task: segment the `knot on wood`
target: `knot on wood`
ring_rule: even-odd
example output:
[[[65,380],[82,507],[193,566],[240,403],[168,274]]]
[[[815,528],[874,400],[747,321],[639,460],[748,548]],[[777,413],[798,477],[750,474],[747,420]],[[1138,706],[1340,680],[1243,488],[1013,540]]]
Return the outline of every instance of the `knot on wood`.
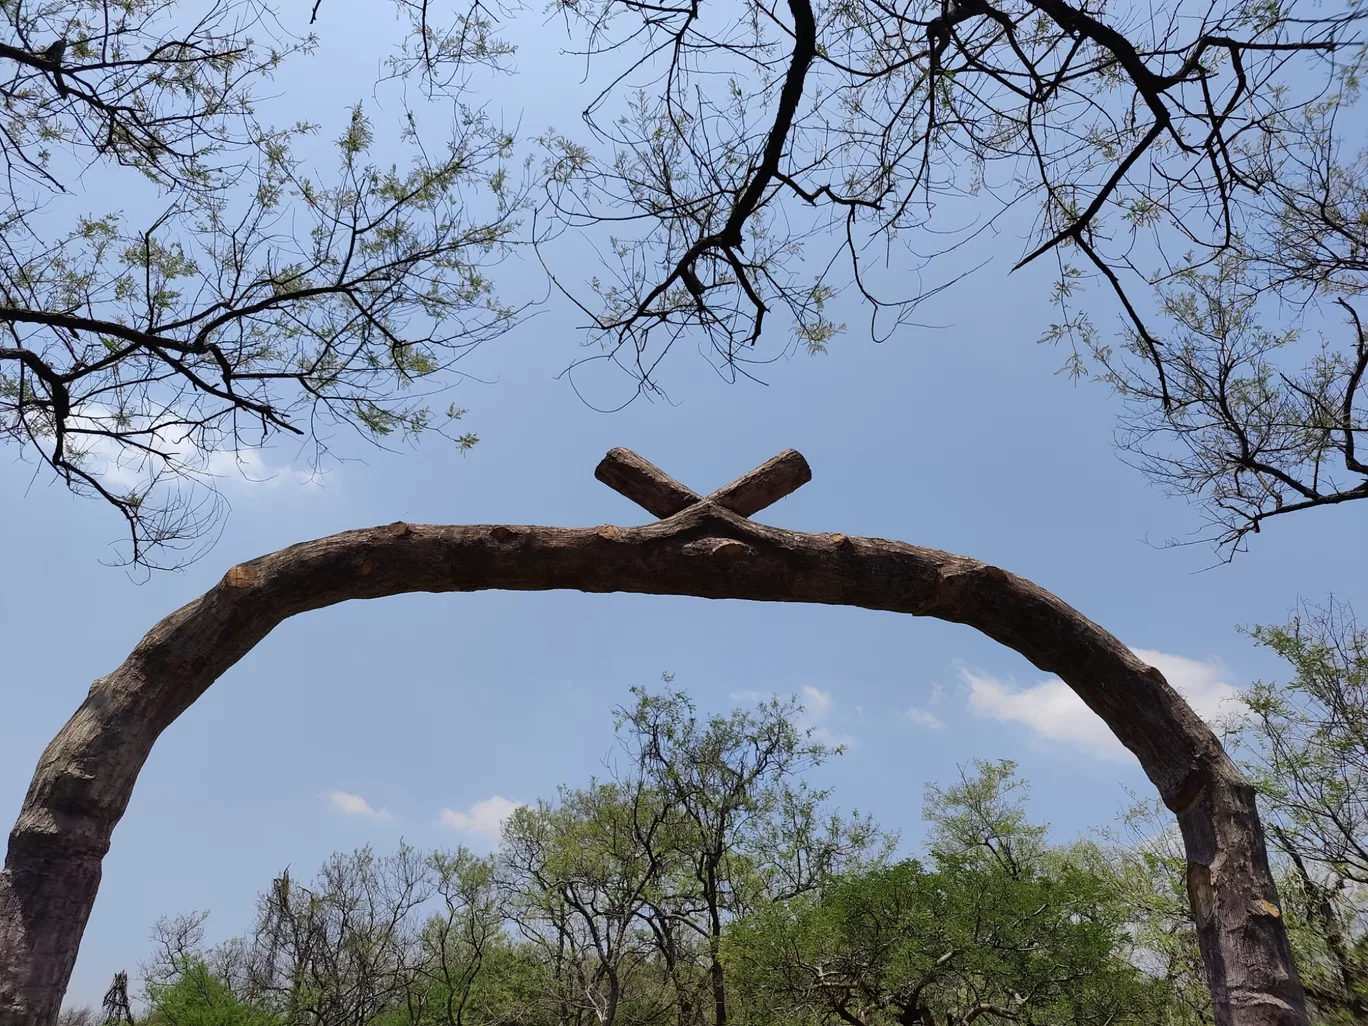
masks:
[[[251,566],[244,564],[232,567],[228,570],[223,579],[223,585],[232,588],[245,588],[255,584],[258,578],[257,571]]]
[[[1207,926],[1215,914],[1216,895],[1215,890],[1215,876],[1211,867],[1195,862],[1190,862],[1187,869],[1186,878],[1187,889],[1194,918],[1199,928]]]
[[[747,556],[754,555],[754,550],[744,542],[734,539],[710,537],[696,540],[688,543],[684,546],[685,551],[710,557],[716,562],[732,562]]]
[[[611,449],[595,470],[596,478],[642,507],[659,519],[665,519],[705,502],[747,518],[771,505],[811,480],[811,470],[805,458],[795,450],[786,450],[743,476],[705,497],[676,481],[645,459],[625,448]]]
[[[1167,807],[1176,814],[1186,813],[1196,805],[1204,793],[1207,781],[1205,772],[1199,767],[1191,769],[1175,787],[1161,790],[1161,797]]]

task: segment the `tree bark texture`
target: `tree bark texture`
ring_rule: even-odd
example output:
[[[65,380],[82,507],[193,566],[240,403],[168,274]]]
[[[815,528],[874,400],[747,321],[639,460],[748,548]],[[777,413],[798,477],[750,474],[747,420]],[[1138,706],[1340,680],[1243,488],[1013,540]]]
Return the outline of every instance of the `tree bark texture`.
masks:
[[[231,568],[214,588],[154,625],[121,666],[92,685],[87,698],[44,751],[12,833],[0,882],[0,1026],[48,1026],[55,1021],[101,878],[101,862],[156,738],[220,676],[285,619],[345,601],[409,593],[564,589],[842,605],[935,617],[972,626],[1065,680],[1135,755],[1180,823],[1189,862],[1188,883],[1220,1026],[1306,1026],[1304,1002],[1278,905],[1252,791],[1209,729],[1161,675],[1108,633],[1050,593],[993,565],[905,543],[840,535],[798,533],[753,523],[744,515],[772,500],[753,474],[703,500],[678,485],[654,484],[657,508],[684,507],[643,527],[422,526],[399,523],[305,542]],[[776,457],[779,495],[807,479],[788,455]],[[644,482],[650,464],[627,473]]]

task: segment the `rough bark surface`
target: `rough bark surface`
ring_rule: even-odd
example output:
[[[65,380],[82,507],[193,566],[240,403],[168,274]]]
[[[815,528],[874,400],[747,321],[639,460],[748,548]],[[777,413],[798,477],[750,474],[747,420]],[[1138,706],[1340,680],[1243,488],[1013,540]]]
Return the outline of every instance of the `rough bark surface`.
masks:
[[[342,602],[408,593],[563,589],[844,605],[933,617],[971,625],[1067,682],[1135,755],[1181,824],[1189,862],[1188,882],[1220,1026],[1306,1026],[1304,1001],[1282,921],[1252,792],[1210,730],[1162,677],[1111,635],[1052,594],[1023,579],[972,559],[894,541],[787,531],[757,524],[744,517],[807,480],[806,462],[787,453],[704,500],[624,450],[615,450],[600,468],[600,477],[634,498],[650,492],[658,509],[685,504],[666,519],[643,527],[426,526],[397,523],[301,543],[230,569],[216,587],[154,625],[122,665],[92,685],[89,695],[43,753],[12,833],[0,882],[0,1026],[47,1026],[55,1021],[100,880],[102,859],[155,739],[222,674],[287,617]]]

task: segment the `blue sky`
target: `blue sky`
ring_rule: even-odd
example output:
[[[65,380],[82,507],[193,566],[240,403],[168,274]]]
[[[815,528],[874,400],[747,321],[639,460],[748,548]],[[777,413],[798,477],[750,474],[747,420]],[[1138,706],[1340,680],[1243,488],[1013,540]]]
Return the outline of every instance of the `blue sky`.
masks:
[[[232,563],[329,531],[386,522],[642,523],[646,514],[592,479],[593,466],[609,447],[629,446],[700,492],[715,488],[789,446],[808,457],[815,479],[758,517],[777,526],[897,538],[990,560],[1051,589],[1153,659],[1202,704],[1281,668],[1237,633],[1236,625],[1280,621],[1298,597],[1364,601],[1365,558],[1354,504],[1273,522],[1231,566],[1217,566],[1208,547],[1162,549],[1144,540],[1191,535],[1202,522],[1183,501],[1164,497],[1118,459],[1111,445],[1116,405],[1103,389],[1055,375],[1063,354],[1033,342],[1050,317],[1042,274],[1005,275],[1015,243],[927,312],[942,330],[909,329],[877,347],[854,326],[823,355],[774,364],[764,385],[725,385],[684,346],[662,372],[672,402],[641,402],[616,415],[591,412],[556,374],[580,353],[575,316],[555,305],[469,360],[478,378],[455,392],[483,441],[466,457],[438,439],[394,455],[353,443],[319,483],[297,483],[288,449],[267,453],[271,482],[224,481],[233,511],[216,549],[186,570],[137,583],[102,564],[120,528],[112,512],[67,494],[7,449],[0,464],[7,544],[0,608],[9,650],[0,693],[0,813],[12,823],[38,755],[96,678],[111,670],[154,621],[210,586]],[[487,829],[507,803],[533,800],[594,774],[612,743],[610,708],[669,670],[705,710],[728,708],[738,693],[775,691],[805,695],[813,725],[851,745],[821,776],[843,807],[869,811],[915,848],[922,788],[972,758],[1015,758],[1033,784],[1033,811],[1063,838],[1114,819],[1143,775],[1043,673],[965,627],[856,610],[633,596],[489,593],[454,596],[418,595],[328,609],[286,622],[167,731],[153,752],[115,839],[68,998],[96,1002],[114,970],[137,968],[156,917],[207,907],[211,939],[246,928],[255,894],[287,863],[306,873],[333,851],[361,846],[490,844]],[[283,80],[292,103],[343,103],[347,61],[375,61],[362,28],[324,26],[324,48],[306,76]],[[553,120],[574,94],[526,74],[500,95],[531,127]],[[511,291],[535,286],[535,264],[515,261],[500,272]],[[555,43],[540,38],[523,66],[548,69]]]

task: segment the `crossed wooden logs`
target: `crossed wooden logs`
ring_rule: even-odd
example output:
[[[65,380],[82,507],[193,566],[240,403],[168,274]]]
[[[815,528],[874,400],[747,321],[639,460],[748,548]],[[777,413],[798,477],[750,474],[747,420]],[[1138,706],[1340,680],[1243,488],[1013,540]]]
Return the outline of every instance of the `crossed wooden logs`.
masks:
[[[543,526],[390,524],[303,542],[232,567],[216,585],[152,627],[120,666],[99,680],[42,754],[10,838],[0,882],[0,1026],[49,1026],[55,1021],[100,882],[103,858],[156,738],[215,681],[280,624],[295,615],[342,602],[418,592],[565,589],[852,606],[942,619],[972,626],[1064,680],[1136,756],[1180,825],[1189,862],[1187,884],[1219,1026],[1307,1026],[1305,1007],[1268,862],[1253,793],[1212,732],[1163,678],[1111,634],[1044,588],[982,561],[897,541],[786,531],[748,519],[812,478],[805,459],[790,449],[708,496],[700,496],[634,453],[614,448],[599,465],[595,476],[660,519],[637,527],[564,528]]]
[[[613,448],[594,470],[597,479],[638,504],[659,519],[668,518],[701,502],[710,503],[747,518],[775,503],[811,480],[812,472],[805,458],[795,450],[786,450],[731,483],[704,497],[676,481],[647,460],[624,448]]]

